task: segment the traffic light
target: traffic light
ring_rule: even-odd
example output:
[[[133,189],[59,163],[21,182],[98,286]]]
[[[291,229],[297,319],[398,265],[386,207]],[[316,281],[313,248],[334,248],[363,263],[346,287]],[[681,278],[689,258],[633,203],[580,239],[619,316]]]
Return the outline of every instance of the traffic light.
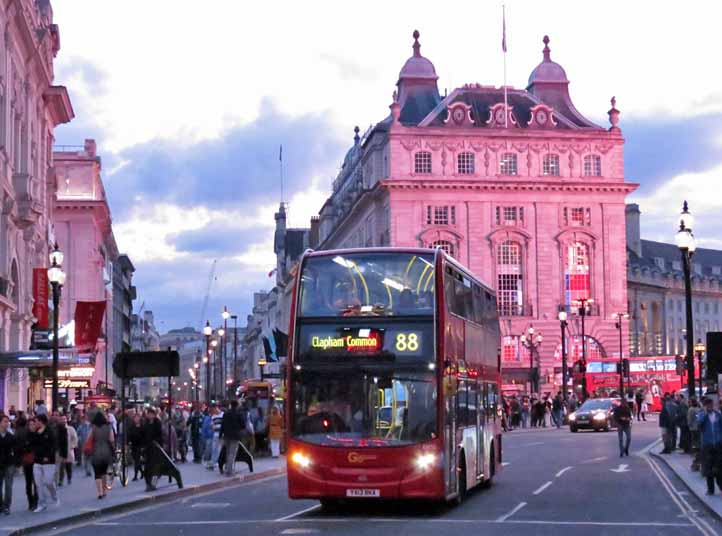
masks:
[[[622,361],[622,367],[623,375],[628,378],[630,375],[630,363],[628,358],[624,358]]]

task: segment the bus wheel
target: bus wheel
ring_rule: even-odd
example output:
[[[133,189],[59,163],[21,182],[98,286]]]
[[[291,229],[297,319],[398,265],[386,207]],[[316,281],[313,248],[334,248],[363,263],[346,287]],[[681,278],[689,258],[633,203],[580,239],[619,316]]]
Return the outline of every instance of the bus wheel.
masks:
[[[342,504],[342,501],[338,499],[321,499],[320,501],[322,510],[325,512],[335,512],[339,510]]]
[[[466,478],[466,469],[465,456],[463,450],[460,453],[461,460],[459,465],[458,484],[458,493],[455,500],[455,504],[459,505],[463,502],[465,498],[467,493]]]

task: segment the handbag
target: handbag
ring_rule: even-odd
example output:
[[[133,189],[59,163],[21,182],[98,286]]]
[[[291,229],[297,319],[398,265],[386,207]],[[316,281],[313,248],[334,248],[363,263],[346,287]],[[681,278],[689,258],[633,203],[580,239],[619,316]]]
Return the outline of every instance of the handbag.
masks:
[[[21,465],[26,466],[34,464],[34,461],[35,457],[34,452],[27,452],[22,455],[21,460]]]
[[[94,442],[94,436],[92,432],[91,430],[91,432],[86,440],[85,444],[83,448],[83,454],[86,456],[91,456],[93,452]]]

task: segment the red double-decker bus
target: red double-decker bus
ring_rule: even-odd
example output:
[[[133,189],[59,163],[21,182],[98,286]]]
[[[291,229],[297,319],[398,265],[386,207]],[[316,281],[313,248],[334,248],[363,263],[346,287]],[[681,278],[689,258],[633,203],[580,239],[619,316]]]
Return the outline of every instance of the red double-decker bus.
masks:
[[[646,356],[629,358],[629,377],[624,377],[624,390],[626,395],[629,391],[636,393],[637,391],[648,392],[653,396],[650,411],[661,411],[661,399],[664,393],[675,393],[687,386],[687,380],[686,369],[681,376],[678,372],[678,362],[680,358],[674,355],[668,356]],[[618,394],[619,390],[619,358],[597,358],[588,362],[586,370],[587,392],[595,396],[608,396],[613,393]],[[695,362],[695,376],[699,375],[699,370]]]
[[[353,498],[462,500],[468,489],[479,484],[489,484],[502,463],[500,402],[500,334],[495,297],[492,291],[441,250],[380,248],[374,249],[307,252],[302,258],[297,275],[290,326],[291,339],[287,381],[288,485],[290,498],[315,498],[326,504]]]

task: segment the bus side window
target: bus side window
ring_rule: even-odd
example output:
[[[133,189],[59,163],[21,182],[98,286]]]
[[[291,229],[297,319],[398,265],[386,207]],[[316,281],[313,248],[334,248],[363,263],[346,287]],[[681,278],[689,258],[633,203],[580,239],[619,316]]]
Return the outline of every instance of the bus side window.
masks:
[[[468,424],[471,426],[478,426],[477,416],[480,412],[479,407],[478,384],[476,380],[469,380],[468,385]]]
[[[479,324],[483,324],[485,319],[484,318],[484,310],[483,312],[484,303],[482,289],[478,285],[474,284],[473,287],[473,316],[472,320]]]
[[[459,380],[457,384],[457,426],[466,426],[468,423],[468,401],[467,382],[464,380]]]

